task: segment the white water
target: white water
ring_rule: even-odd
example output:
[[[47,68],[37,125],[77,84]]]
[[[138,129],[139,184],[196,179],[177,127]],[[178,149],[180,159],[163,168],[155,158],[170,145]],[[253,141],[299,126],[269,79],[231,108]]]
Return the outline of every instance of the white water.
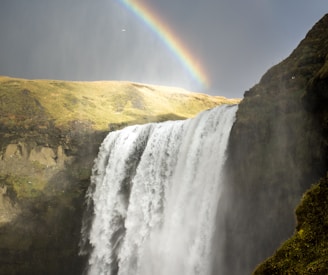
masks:
[[[211,275],[211,243],[215,227],[215,218],[222,185],[222,169],[225,159],[225,153],[231,128],[235,118],[236,106],[221,106],[203,113],[190,120],[132,126],[109,134],[104,141],[94,165],[91,183],[88,193],[88,203],[93,209],[93,219],[89,232],[85,228],[82,232],[84,243],[88,239],[92,248],[88,265],[88,274],[131,275]]]

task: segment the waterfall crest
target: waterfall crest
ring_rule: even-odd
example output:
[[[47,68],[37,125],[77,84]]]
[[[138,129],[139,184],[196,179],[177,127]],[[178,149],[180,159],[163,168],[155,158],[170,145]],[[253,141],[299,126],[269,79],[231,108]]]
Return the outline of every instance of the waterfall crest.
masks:
[[[222,169],[225,159],[225,153],[231,128],[235,119],[236,106],[223,105],[201,113],[195,118],[182,121],[166,122],[132,126],[109,134],[102,144],[92,172],[91,182],[87,195],[87,203],[92,212],[92,220],[90,224],[85,221],[82,230],[82,247],[89,243],[91,248],[87,270],[88,274],[129,275],[211,275],[211,242],[215,228],[215,218],[222,185]]]

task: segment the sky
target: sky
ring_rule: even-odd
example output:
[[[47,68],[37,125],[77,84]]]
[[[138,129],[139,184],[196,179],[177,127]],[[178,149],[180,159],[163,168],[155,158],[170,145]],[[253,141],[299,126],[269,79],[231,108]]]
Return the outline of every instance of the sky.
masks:
[[[81,81],[110,80],[123,80],[170,86],[180,87],[193,91],[229,97],[242,97],[245,91],[255,85],[269,68],[285,59],[299,43],[316,22],[328,12],[328,0],[163,0],[137,0],[132,1],[147,8],[155,19],[161,21],[189,53],[193,60],[198,63],[207,79],[207,85],[202,84],[190,74],[187,67],[168,46],[159,32],[151,28],[143,19],[141,15],[134,12],[120,0],[1,0],[0,19],[0,75],[32,79],[51,79]]]

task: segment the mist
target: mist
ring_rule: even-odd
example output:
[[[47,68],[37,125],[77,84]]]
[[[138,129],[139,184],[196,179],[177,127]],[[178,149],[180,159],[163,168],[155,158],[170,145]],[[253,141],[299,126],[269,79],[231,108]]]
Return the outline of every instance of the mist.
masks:
[[[96,2],[91,5],[86,2],[76,5],[75,1],[46,2],[42,1],[34,1],[39,5],[30,5],[30,3],[22,3],[10,6],[12,12],[24,14],[22,17],[7,20],[17,20],[21,22],[12,22],[8,40],[3,43],[9,56],[1,58],[2,67],[6,67],[6,75],[30,78],[43,78],[67,80],[124,80],[171,86],[179,86],[187,89],[200,88],[196,81],[192,79],[185,69],[155,34],[118,2],[112,1],[102,1]],[[99,14],[99,10],[106,10],[106,13]],[[33,10],[38,6],[38,11]]]
[[[202,2],[194,1],[179,1],[141,0],[137,2],[147,6],[157,15],[182,42],[192,55],[202,66],[210,83],[209,87],[204,87],[195,81],[183,65],[156,34],[139,18],[129,10],[118,0],[108,0],[88,1],[84,0],[52,1],[32,0],[28,1],[18,0],[3,0],[1,4],[0,19],[0,35],[1,39],[0,60],[0,75],[25,78],[89,81],[96,80],[123,80],[182,87],[189,90],[230,97],[242,97],[243,93],[259,81],[264,72],[272,66],[280,62],[289,55],[313,24],[322,17],[328,7],[324,1],[311,2],[303,0],[284,3],[266,1],[252,0],[247,3],[237,0],[227,2],[208,0]]]

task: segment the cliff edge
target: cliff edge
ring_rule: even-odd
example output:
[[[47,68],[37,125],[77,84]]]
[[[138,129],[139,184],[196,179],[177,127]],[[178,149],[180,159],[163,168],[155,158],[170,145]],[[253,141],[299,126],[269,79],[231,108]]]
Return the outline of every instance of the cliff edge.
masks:
[[[0,77],[0,274],[82,274],[84,258],[78,256],[85,192],[89,185],[89,179],[93,163],[101,143],[108,132],[131,124],[180,119],[194,116],[199,112],[223,103],[232,103],[237,101],[189,92],[181,89],[124,82],[73,82],[49,80],[30,80],[4,77]]]

